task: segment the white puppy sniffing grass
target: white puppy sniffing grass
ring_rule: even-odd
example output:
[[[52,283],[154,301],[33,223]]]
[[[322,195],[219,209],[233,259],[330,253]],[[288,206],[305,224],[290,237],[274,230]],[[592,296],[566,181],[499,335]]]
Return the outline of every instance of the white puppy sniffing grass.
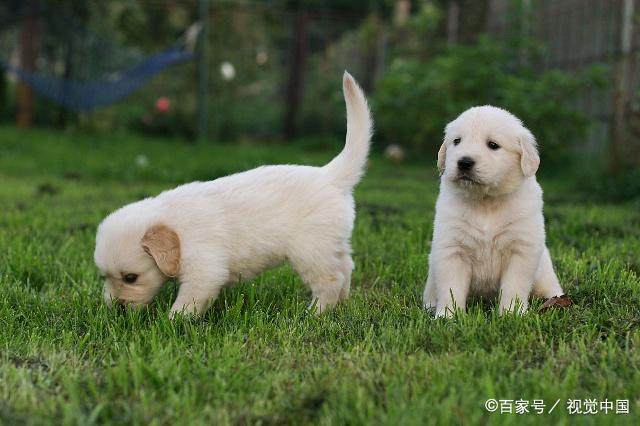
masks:
[[[311,289],[316,312],[321,313],[349,295],[351,273],[354,265],[351,256],[350,240],[355,216],[353,189],[362,176],[369,151],[372,123],[365,96],[353,78],[346,71],[342,80],[347,112],[347,131],[345,147],[340,154],[324,167],[284,165],[266,166],[207,182],[190,183],[123,207],[108,216],[100,225],[97,232],[94,260],[105,279],[104,295],[106,299],[133,305],[149,304],[169,277],[176,277],[180,283],[177,297],[171,309],[171,316],[180,313],[199,314],[206,310],[224,286],[249,279],[264,270],[288,261]]]
[[[540,161],[534,136],[525,128],[520,120],[505,110],[490,106],[470,108],[446,126],[444,141],[438,153],[438,167],[441,174],[440,193],[437,201],[432,244],[429,259],[429,272],[423,299],[425,309],[435,309],[436,316],[452,316],[456,308],[464,311],[469,293],[482,295],[500,293],[499,308],[501,313],[517,310],[522,313],[527,309],[530,293],[546,298],[563,295],[563,291],[557,279],[545,241],[542,190],[534,177]]]

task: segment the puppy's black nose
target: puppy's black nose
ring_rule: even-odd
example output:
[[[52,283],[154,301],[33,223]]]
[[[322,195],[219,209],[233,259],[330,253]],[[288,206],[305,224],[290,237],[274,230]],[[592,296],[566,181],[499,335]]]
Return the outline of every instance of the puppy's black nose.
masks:
[[[458,165],[458,169],[462,171],[468,171],[472,169],[475,164],[475,162],[472,158],[468,157],[465,156],[458,160],[457,165]]]

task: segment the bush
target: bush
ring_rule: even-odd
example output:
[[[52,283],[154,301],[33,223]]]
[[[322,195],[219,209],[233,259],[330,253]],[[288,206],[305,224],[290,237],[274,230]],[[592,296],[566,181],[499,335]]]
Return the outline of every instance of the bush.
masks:
[[[634,201],[640,205],[640,169],[631,167],[623,169],[617,173],[613,173],[602,164],[595,163],[589,167],[573,172],[573,175],[578,177],[574,190],[586,200],[593,201],[621,203]]]
[[[594,84],[603,85],[603,69],[592,69],[580,75],[570,75],[556,70],[539,73],[528,67],[518,66],[516,59],[518,55],[487,37],[481,37],[476,44],[454,46],[428,60],[422,59],[396,59],[386,74],[380,81],[374,99],[377,133],[386,143],[396,143],[406,146],[416,154],[434,155],[441,143],[444,126],[467,108],[477,105],[491,104],[505,108],[520,117],[536,136],[544,148],[542,152],[546,160],[561,160],[568,155],[571,145],[585,135],[588,123],[585,117],[573,107],[584,88]]]

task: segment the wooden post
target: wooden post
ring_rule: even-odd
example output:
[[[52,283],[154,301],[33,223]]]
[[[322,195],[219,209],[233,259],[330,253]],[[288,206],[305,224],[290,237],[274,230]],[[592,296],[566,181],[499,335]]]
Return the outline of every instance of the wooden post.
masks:
[[[393,21],[394,25],[398,27],[404,26],[407,22],[410,16],[411,6],[411,0],[396,0],[394,4]]]
[[[519,63],[521,67],[527,65],[528,57],[527,53],[528,50],[527,45],[528,39],[531,35],[531,15],[532,11],[531,4],[531,0],[522,0],[522,7],[520,19],[521,19],[521,24],[519,46]]]
[[[35,70],[37,51],[37,44],[38,28],[36,20],[32,12],[25,18],[20,35],[20,65],[23,70],[27,72],[32,72]],[[17,115],[17,126],[25,128],[31,126],[33,121],[33,106],[34,96],[32,88],[21,80],[20,81],[17,88],[17,104],[18,108]]]
[[[198,0],[198,12],[201,28],[199,47],[197,54],[197,120],[197,141],[203,141],[208,139],[208,94],[209,86],[208,82],[209,72],[208,40],[209,36],[209,0]]]
[[[621,171],[623,167],[628,161],[626,154],[629,150],[629,134],[627,125],[628,111],[631,98],[630,75],[632,63],[633,22],[634,12],[634,0],[623,0],[622,5],[622,22],[620,36],[620,54],[614,70],[614,84],[613,107],[611,125],[610,160],[610,168],[612,172],[616,173]]]
[[[284,133],[285,139],[290,140],[296,136],[297,132],[297,118],[303,92],[304,76],[306,64],[307,50],[307,13],[303,10],[299,10],[296,15],[294,23],[293,40],[293,45],[291,54],[289,78],[286,90],[285,102]]]
[[[458,42],[459,22],[460,8],[457,0],[450,0],[448,7],[447,14],[447,41],[448,45],[453,45]]]
[[[498,14],[501,12],[498,6],[499,0],[488,0],[487,12],[485,25],[485,29],[494,37],[497,33],[501,16]]]
[[[378,56],[379,50],[378,48],[380,35],[380,23],[377,14],[374,14],[369,17],[367,24],[370,30],[366,32],[366,37],[364,47],[364,70],[361,82],[363,88],[366,92],[370,92],[373,90],[377,75],[378,67]]]
[[[8,99],[8,80],[6,72],[4,70],[0,70],[0,121],[3,121],[8,118],[7,113],[9,109],[8,104],[9,100]]]

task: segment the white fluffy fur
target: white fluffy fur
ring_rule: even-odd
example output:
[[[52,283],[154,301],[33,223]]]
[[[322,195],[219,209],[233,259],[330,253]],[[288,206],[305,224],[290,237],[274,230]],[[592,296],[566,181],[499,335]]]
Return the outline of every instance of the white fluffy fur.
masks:
[[[469,293],[481,294],[500,293],[500,311],[526,310],[530,293],[547,298],[563,294],[545,244],[542,191],[535,177],[539,162],[535,139],[516,117],[504,110],[489,105],[468,109],[446,127],[444,141],[438,155],[438,166],[441,172],[440,194],[437,201],[428,277],[423,297],[425,309],[435,309],[436,316],[451,316],[456,308],[464,310]],[[469,157],[475,161],[472,171],[464,179],[458,167],[458,159]],[[501,147],[494,151],[487,146],[489,140],[496,143]],[[461,141],[454,146],[457,137]]]
[[[194,182],[126,206],[109,215],[98,228],[94,258],[97,266],[105,276],[105,299],[136,305],[148,304],[167,279],[154,260],[141,246],[141,241],[147,231],[156,224],[167,227],[178,235],[180,241],[179,292],[170,312],[202,313],[211,304],[224,286],[249,279],[266,269],[288,261],[312,290],[316,311],[321,312],[348,296],[352,267],[350,241],[355,215],[352,190],[362,176],[368,153],[372,128],[372,122],[364,94],[350,75],[345,72],[343,86],[347,112],[347,135],[344,150],[325,167],[285,165],[266,166],[207,182]],[[131,272],[140,275],[135,283],[127,285],[122,278]]]

